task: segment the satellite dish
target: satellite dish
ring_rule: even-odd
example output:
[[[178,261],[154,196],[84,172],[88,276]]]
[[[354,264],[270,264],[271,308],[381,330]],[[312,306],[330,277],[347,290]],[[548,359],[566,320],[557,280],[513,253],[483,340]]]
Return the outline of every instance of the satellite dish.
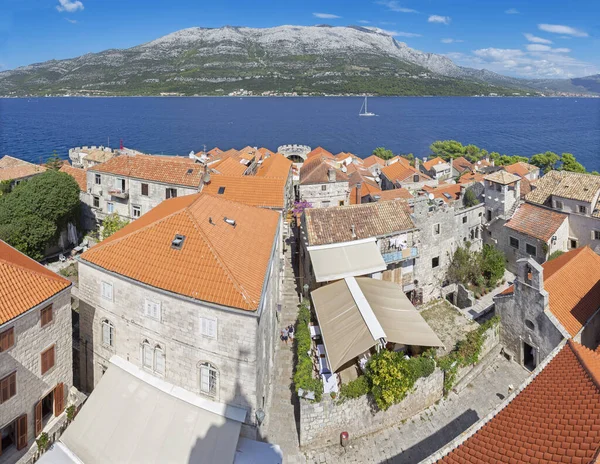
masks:
[[[434,200],[434,198],[435,198],[433,193],[429,193],[428,195],[428,199],[430,200]]]

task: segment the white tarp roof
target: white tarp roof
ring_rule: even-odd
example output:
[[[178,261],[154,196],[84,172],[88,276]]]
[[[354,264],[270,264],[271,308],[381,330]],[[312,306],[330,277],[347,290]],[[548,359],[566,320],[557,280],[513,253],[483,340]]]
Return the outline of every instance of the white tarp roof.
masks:
[[[360,276],[382,271],[387,268],[376,242],[375,238],[370,238],[351,242],[346,242],[341,244],[325,245],[308,247],[311,261],[317,282],[324,282],[336,280],[351,276]]]
[[[75,419],[59,440],[84,464],[127,463],[161,464],[166,463],[233,463],[241,426],[246,414],[246,410],[206,400],[151,375],[115,356],[106,372]]]
[[[343,366],[379,343],[379,338],[374,338],[373,333],[389,342],[408,345],[438,347],[444,345],[408,299],[398,284],[364,277],[358,278],[351,277],[316,289],[311,294],[326,352],[332,371],[336,372]],[[365,303],[369,306],[361,308]],[[376,322],[371,319],[376,317]]]

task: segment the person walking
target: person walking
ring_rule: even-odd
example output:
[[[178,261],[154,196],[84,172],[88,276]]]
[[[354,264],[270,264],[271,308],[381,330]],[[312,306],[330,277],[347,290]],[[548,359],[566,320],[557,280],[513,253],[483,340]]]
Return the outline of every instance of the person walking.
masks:
[[[290,324],[288,327],[289,338],[292,343],[294,342],[294,328],[293,324]]]
[[[286,328],[282,329],[281,334],[282,341],[284,341],[286,345],[288,344],[288,340],[289,334],[287,326]]]

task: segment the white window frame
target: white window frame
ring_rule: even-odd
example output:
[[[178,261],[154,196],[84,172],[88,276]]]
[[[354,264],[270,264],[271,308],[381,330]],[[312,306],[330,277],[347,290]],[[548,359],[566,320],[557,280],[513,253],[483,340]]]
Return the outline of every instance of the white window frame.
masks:
[[[101,323],[101,327],[102,345],[110,347],[114,347],[115,328],[111,321],[107,319],[103,319]]]
[[[592,230],[592,240],[600,240],[600,230]]]
[[[217,339],[217,335],[218,327],[217,319],[213,318],[209,318],[201,317],[200,320],[200,332],[202,336],[213,339]]]
[[[121,177],[117,177],[115,180],[115,188],[121,191],[121,192],[125,192],[126,188],[126,179]]]
[[[132,205],[132,218],[136,219],[142,216],[142,210],[141,206],[137,205]],[[136,212],[138,212],[137,216],[136,213]]]
[[[95,185],[101,185],[101,175],[99,174],[95,174]]]
[[[114,290],[113,285],[114,284],[103,281],[101,281],[101,297],[106,300],[110,301],[114,301]]]
[[[161,302],[156,302],[145,298],[143,310],[144,316],[154,320],[161,321],[162,315],[162,311]]]
[[[216,367],[212,364],[208,362],[205,362],[200,364],[200,374],[199,385],[201,393],[213,397],[217,397],[219,386],[219,372]]]
[[[149,370],[153,371],[154,359],[154,351],[151,346],[148,340],[143,340],[141,348],[141,357],[142,367]]]
[[[156,345],[154,349],[154,372],[160,376],[164,376],[166,371],[166,361],[165,352],[160,345]],[[159,359],[162,359],[162,371],[159,367]]]
[[[111,214],[114,213],[114,203],[112,202],[107,202],[107,213]]]
[[[92,200],[92,204],[94,208],[100,208],[100,197],[96,195],[93,195]],[[97,206],[96,204],[97,202]]]
[[[587,206],[583,205],[578,205],[577,208],[577,212],[580,214],[587,214]]]

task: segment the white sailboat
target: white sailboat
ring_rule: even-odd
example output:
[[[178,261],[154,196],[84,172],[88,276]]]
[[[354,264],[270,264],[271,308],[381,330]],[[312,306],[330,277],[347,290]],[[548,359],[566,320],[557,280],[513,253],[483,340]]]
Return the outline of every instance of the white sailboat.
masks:
[[[367,100],[367,96],[365,96],[365,98],[361,107],[361,109],[359,113],[359,116],[376,116],[376,114],[371,112],[368,112],[368,109],[367,104],[368,104]]]

